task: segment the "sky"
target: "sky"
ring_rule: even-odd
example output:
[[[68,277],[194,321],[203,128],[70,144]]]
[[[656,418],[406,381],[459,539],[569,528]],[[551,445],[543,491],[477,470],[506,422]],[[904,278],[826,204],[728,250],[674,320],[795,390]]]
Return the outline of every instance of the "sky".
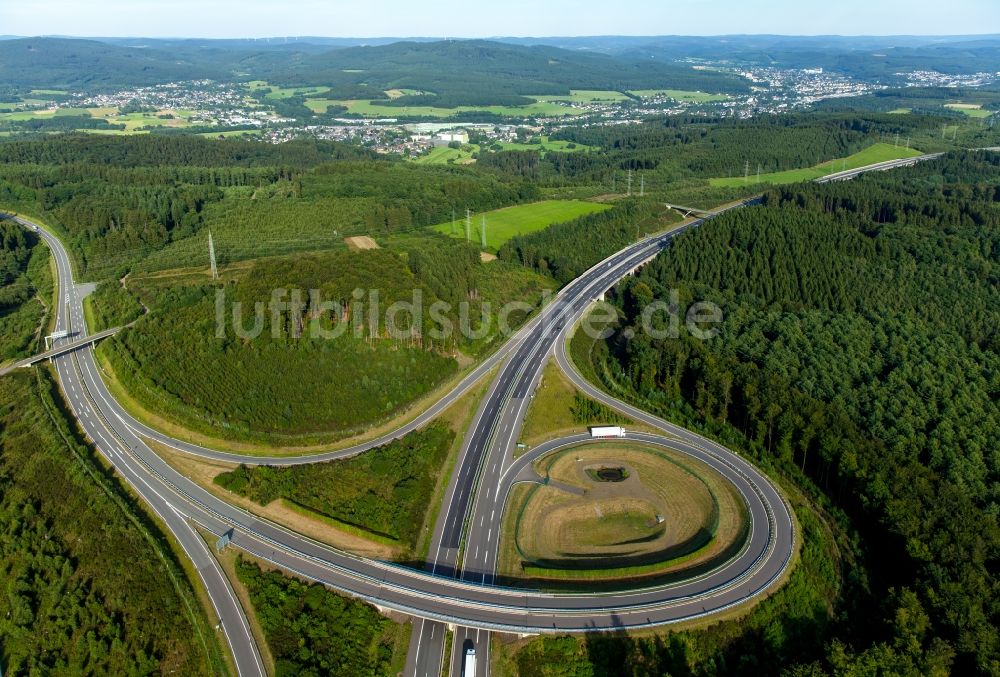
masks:
[[[425,3],[408,0],[107,0],[0,0],[0,35],[138,36],[147,37],[256,37],[305,35],[340,37],[422,36],[427,37],[551,36],[584,35],[715,35],[736,33],[878,35],[944,35],[1000,33],[1000,0],[950,0],[946,3],[928,0],[633,0],[629,2],[582,0],[434,0]]]

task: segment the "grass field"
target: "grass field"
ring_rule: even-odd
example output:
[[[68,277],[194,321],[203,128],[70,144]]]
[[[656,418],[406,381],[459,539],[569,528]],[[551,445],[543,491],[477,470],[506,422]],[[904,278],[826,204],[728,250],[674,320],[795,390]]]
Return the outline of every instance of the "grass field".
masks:
[[[908,114],[912,112],[912,108],[897,108],[893,110],[887,112],[890,114],[898,114],[896,115]]]
[[[411,117],[429,117],[446,118],[459,113],[471,111],[489,113],[506,117],[550,117],[582,115],[584,110],[541,100],[528,106],[460,106],[453,108],[447,108],[427,106],[391,106],[372,104],[370,100],[338,100],[318,98],[306,99],[305,105],[317,113],[324,113],[330,105],[345,106],[349,113],[369,117],[388,118]]]
[[[729,99],[729,96],[724,94],[714,94],[697,91],[674,90],[668,89],[651,89],[647,90],[634,90],[629,93],[644,98],[669,97],[681,102],[692,103],[709,103],[725,101]]]
[[[602,424],[621,423],[631,430],[635,428],[634,422],[626,420],[613,413],[602,410],[602,406],[580,394],[564,374],[552,357],[546,365],[540,382],[526,414],[525,421],[520,440],[528,446],[524,450],[515,450],[515,456],[521,455],[534,446],[546,440],[573,433],[581,432],[590,424]],[[587,411],[590,415],[585,417],[579,409],[582,403],[588,403]]]
[[[500,573],[513,578],[526,577],[532,581],[586,578],[594,580],[661,575],[715,564],[738,548],[747,529],[742,501],[734,489],[713,470],[683,455],[628,442],[582,445],[549,456],[536,463],[536,470],[551,481],[516,493],[505,510],[505,533],[513,539],[501,551]],[[624,468],[627,478],[617,483],[592,480],[593,471],[606,468]],[[582,495],[566,490],[564,486],[584,491]]]
[[[542,136],[539,143],[534,144],[522,143],[497,143],[490,146],[490,150],[512,151],[540,151],[543,156],[549,151],[564,152],[584,152],[598,149],[594,147],[561,140],[550,140],[548,136]],[[435,147],[427,153],[416,158],[414,162],[421,164],[445,164],[449,163],[460,164],[473,162],[473,154],[483,152],[479,144],[467,144],[458,149],[443,147]]]
[[[760,174],[759,183],[776,185],[810,181],[835,172],[857,168],[881,162],[918,156],[922,154],[921,151],[885,143],[877,143],[848,157],[828,161],[812,167],[764,174]],[[737,187],[754,184],[759,181],[754,173],[746,180],[742,177],[714,178],[710,179],[710,185],[714,187]]]
[[[403,88],[396,88],[392,89],[386,90],[384,92],[391,100],[405,96],[414,96],[428,94],[432,94],[429,92],[425,92],[420,90]]]
[[[541,102],[567,102],[575,104],[602,103],[615,103],[624,101],[630,98],[621,92],[617,91],[603,90],[571,90],[569,95],[549,95],[537,96],[531,97]]]
[[[958,103],[945,104],[945,108],[958,111],[969,117],[978,119],[990,117],[994,111],[983,109],[980,104]]]
[[[296,95],[315,96],[329,91],[329,87],[319,86],[307,86],[287,88],[283,88],[271,85],[265,81],[258,80],[244,83],[244,86],[252,92],[258,92],[261,90],[266,90],[265,99],[270,100],[282,100]]]
[[[419,164],[446,164],[450,162],[457,164],[469,163],[473,161],[472,154],[478,151],[478,146],[474,144],[472,145],[466,145],[461,148],[452,148],[445,146],[434,147],[427,153],[416,158],[414,161]]]
[[[190,126],[188,119],[193,112],[178,110],[164,110],[148,113],[132,113],[120,115],[116,107],[100,107],[98,108],[69,108],[26,110],[15,110],[5,113],[0,111],[0,120],[16,122],[74,116],[87,117],[99,120],[104,120],[113,125],[124,124],[126,133],[134,133],[144,127],[166,127],[181,128]],[[82,131],[97,133],[121,133],[121,130],[96,129],[85,129]],[[158,116],[172,114],[173,118],[167,120]]]
[[[488,249],[495,251],[504,243],[516,235],[542,230],[552,224],[569,221],[584,215],[609,209],[610,205],[572,200],[548,200],[540,202],[514,206],[474,215],[472,219],[471,238],[474,242],[481,243],[481,231],[482,217],[485,216],[487,233],[486,244]],[[450,221],[432,227],[437,231],[454,237],[465,238],[465,223],[460,219],[453,225]]]
[[[547,136],[541,136],[539,144],[511,143],[500,143],[501,150],[516,150],[520,151],[529,150],[540,150],[543,154],[549,151],[566,152],[580,152],[584,151],[597,150],[596,147],[578,144],[563,140],[552,140]]]

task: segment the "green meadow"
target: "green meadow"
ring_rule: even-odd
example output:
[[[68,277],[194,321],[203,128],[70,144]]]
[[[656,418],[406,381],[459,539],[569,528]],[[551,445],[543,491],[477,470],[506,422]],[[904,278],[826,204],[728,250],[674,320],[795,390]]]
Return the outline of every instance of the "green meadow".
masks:
[[[831,160],[812,167],[775,172],[760,175],[758,183],[775,185],[810,181],[837,172],[861,167],[891,160],[900,159],[922,155],[920,151],[911,148],[899,147],[884,143],[878,143],[845,158]],[[739,177],[712,178],[709,183],[714,187],[738,187],[758,182],[757,174],[752,174],[746,179]]]
[[[641,98],[652,98],[660,96],[666,96],[682,102],[693,103],[708,103],[725,101],[729,99],[729,96],[724,94],[715,94],[697,91],[676,90],[666,89],[650,89],[646,90],[633,90],[630,93]]]
[[[486,221],[486,240],[487,248],[494,251],[514,236],[541,230],[555,223],[567,222],[585,215],[609,209],[610,205],[574,200],[547,200],[539,202],[513,206],[472,215],[471,220],[470,239],[476,243],[481,243],[481,231],[483,216]],[[454,224],[450,221],[432,227],[439,232],[459,238],[465,238],[465,220],[459,217]]]
[[[369,100],[339,100],[314,98],[306,100],[305,105],[316,113],[324,113],[331,106],[343,106],[347,108],[348,113],[368,117],[389,118],[412,117],[434,117],[441,118],[450,117],[458,113],[469,112],[490,113],[506,117],[545,117],[574,116],[584,114],[584,110],[548,101],[541,101],[525,106],[460,106],[453,108],[426,106],[391,106],[374,104]]]

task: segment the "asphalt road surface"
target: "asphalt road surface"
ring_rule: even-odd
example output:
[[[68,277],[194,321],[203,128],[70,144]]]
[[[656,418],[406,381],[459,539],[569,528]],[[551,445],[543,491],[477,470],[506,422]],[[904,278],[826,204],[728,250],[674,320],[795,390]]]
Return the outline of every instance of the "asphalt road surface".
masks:
[[[701,224],[699,220],[670,233],[643,240],[604,260],[569,285],[513,338],[441,400],[401,429],[364,444],[305,457],[267,458],[226,453],[175,440],[136,421],[113,398],[102,379],[89,344],[53,359],[65,397],[81,426],[103,456],[160,517],[194,563],[218,615],[241,675],[263,674],[259,654],[235,594],[193,524],[217,535],[230,534],[232,545],[262,559],[380,606],[420,617],[415,632],[427,666],[440,665],[445,624],[456,626],[456,655],[466,641],[473,641],[486,674],[490,630],[521,633],[566,632],[648,627],[703,617],[744,603],[767,591],[784,573],[794,550],[795,536],[791,512],[770,480],[739,456],[712,441],[661,420],[602,393],[579,376],[565,355],[565,336],[596,296],[661,251],[678,232]],[[509,453],[520,431],[525,410],[547,357],[553,353],[578,387],[592,397],[665,432],[663,436],[635,436],[650,444],[664,444],[705,461],[733,483],[746,502],[753,526],[743,551],[716,569],[692,580],[622,592],[583,594],[552,593],[499,587],[492,584],[504,501],[515,475]],[[140,434],[186,452],[226,461],[279,464],[309,463],[355,454],[407,433],[431,420],[497,364],[502,364],[470,428],[435,531],[430,571],[420,571],[340,552],[227,504],[172,469],[145,444]],[[85,337],[81,295],[73,281],[70,259],[58,239],[41,230],[57,261],[60,300],[56,327]]]

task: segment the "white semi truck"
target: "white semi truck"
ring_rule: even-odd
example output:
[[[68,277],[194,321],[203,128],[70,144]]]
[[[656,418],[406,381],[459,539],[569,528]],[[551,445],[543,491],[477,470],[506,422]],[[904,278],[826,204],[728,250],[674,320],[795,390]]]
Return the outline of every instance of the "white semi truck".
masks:
[[[475,677],[476,673],[476,655],[475,648],[470,647],[466,649],[464,656],[464,661],[462,673],[462,677]]]
[[[626,435],[626,431],[620,426],[592,426],[588,428],[592,438],[624,438]]]

